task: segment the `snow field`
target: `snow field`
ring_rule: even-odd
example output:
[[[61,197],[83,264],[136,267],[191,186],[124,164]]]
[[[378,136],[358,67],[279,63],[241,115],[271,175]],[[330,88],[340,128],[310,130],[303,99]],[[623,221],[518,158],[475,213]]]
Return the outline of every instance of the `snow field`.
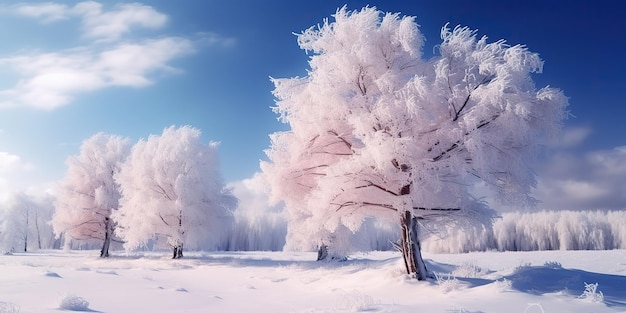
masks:
[[[428,267],[441,278],[420,283],[404,274],[402,259],[396,252],[374,252],[356,255],[345,262],[315,262],[315,253],[267,252],[234,252],[188,253],[185,259],[170,260],[169,253],[119,256],[114,254],[110,259],[98,259],[98,251],[69,252],[51,251],[0,256],[0,312],[55,312],[59,310],[103,312],[417,312],[626,312],[626,250],[592,251],[483,252],[463,254],[424,254]],[[584,297],[586,284],[592,284],[597,290],[588,290]]]

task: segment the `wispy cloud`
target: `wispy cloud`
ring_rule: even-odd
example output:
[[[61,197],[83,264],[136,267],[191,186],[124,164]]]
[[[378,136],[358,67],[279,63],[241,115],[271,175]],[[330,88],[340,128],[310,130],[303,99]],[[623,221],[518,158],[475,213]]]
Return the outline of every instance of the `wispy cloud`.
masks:
[[[14,13],[20,15],[40,19],[42,23],[51,23],[56,21],[63,20],[69,18],[69,9],[66,5],[62,4],[52,3],[42,3],[38,4],[20,4],[16,5],[11,8]]]
[[[35,170],[34,165],[24,161],[20,156],[6,152],[0,151],[0,202],[2,202],[10,192],[23,189],[29,186],[25,179]]]
[[[72,13],[80,16],[82,20],[84,35],[88,37],[111,40],[116,40],[126,33],[130,32],[133,27],[139,27],[149,29],[158,29],[162,27],[167,23],[168,17],[149,6],[136,3],[119,5],[110,11],[103,11],[102,4],[92,1],[79,3],[71,9]]]
[[[536,209],[555,210],[583,210],[610,209],[615,210],[626,209],[626,185],[624,181],[626,174],[626,146],[619,146],[611,149],[587,151],[583,153],[579,152],[580,147],[593,131],[591,127],[569,127],[564,130],[559,141],[550,147],[550,152],[534,169],[537,174],[537,185],[531,195],[541,201]],[[484,184],[478,184],[473,187],[474,196],[483,197],[494,207],[502,211],[515,211],[523,208],[498,203],[493,192]]]
[[[73,49],[61,52],[26,55],[0,59],[0,63],[12,67],[21,77],[20,81],[11,89],[0,91],[0,107],[26,106],[44,109],[53,109],[69,103],[77,94],[113,86],[130,87],[143,87],[154,83],[152,76],[159,72],[174,72],[175,68],[168,65],[171,60],[192,53],[194,49],[194,43],[189,39],[177,37],[168,37],[154,40],[146,40],[134,43],[120,43],[101,50],[94,48]]]
[[[263,173],[255,173],[252,177],[239,181],[229,183],[227,187],[232,188],[234,194],[239,201],[238,212],[245,211],[248,216],[260,215],[277,214],[282,214],[283,210],[282,204],[270,205],[269,196],[268,184]]]
[[[567,128],[563,131],[562,135],[558,141],[553,145],[553,148],[569,148],[578,146],[584,142],[592,133],[592,128],[587,126],[581,126],[577,127],[573,127]]]
[[[134,28],[159,29],[166,25],[168,18],[165,14],[156,11],[153,7],[139,3],[121,4],[108,11],[104,10],[102,4],[92,1],[78,2],[73,8],[63,4],[49,2],[36,4],[19,4],[12,7],[13,14],[37,19],[44,23],[50,23],[73,18],[77,18],[81,19],[83,34],[84,36],[97,39],[116,40],[128,33]]]
[[[92,1],[86,1],[70,6],[58,3],[21,4],[9,8],[12,14],[36,19],[43,23],[52,23],[70,19],[80,19],[82,27],[82,37],[90,40],[91,44],[50,52],[22,52],[18,55],[0,57],[0,64],[14,71],[19,76],[14,86],[0,91],[0,108],[24,106],[51,110],[67,104],[80,94],[109,87],[144,87],[155,83],[158,74],[182,72],[171,65],[172,60],[193,54],[200,46],[230,46],[235,41],[210,32],[200,33],[200,38],[175,37],[169,36],[141,37],[133,30],[142,29],[159,30],[168,23],[168,17],[150,6],[138,3],[117,5],[107,10],[102,4]]]
[[[207,46],[217,46],[228,47],[232,46],[236,44],[236,39],[231,37],[224,37],[219,34],[211,32],[200,32],[196,34],[200,38],[198,41],[199,44]]]
[[[5,175],[9,173],[29,171],[33,170],[34,168],[32,164],[25,162],[19,156],[6,152],[0,151],[0,175]]]
[[[544,202],[540,206],[547,209],[626,209],[626,184],[623,183],[626,176],[626,145],[607,150],[592,151],[581,155],[570,152],[563,152],[555,154],[541,169],[540,176],[535,196]]]

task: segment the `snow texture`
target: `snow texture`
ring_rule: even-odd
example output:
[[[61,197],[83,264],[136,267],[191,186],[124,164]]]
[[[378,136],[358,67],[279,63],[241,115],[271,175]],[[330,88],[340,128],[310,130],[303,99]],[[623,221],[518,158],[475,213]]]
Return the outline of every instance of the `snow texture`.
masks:
[[[314,262],[315,253],[289,252],[233,252],[187,253],[186,259],[172,260],[159,254],[145,253],[100,259],[98,250],[64,252],[57,250],[41,250],[37,252],[0,255],[0,312],[26,312],[50,313],[62,310],[100,312],[303,312],[486,312],[540,312],[597,313],[616,313],[626,311],[626,275],[625,250],[585,251],[493,252],[457,254],[424,254],[428,268],[442,277],[439,283],[435,280],[417,282],[401,271],[402,258],[395,252],[375,252],[354,255],[346,261],[338,263]],[[52,278],[40,275],[40,267],[59,274],[64,278]],[[112,270],[118,275],[102,275]]]

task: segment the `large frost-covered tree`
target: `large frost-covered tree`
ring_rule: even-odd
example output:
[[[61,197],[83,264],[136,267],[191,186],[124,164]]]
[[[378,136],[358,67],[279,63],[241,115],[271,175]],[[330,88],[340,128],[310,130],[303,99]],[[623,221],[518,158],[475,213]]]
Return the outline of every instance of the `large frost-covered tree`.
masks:
[[[56,210],[52,222],[57,237],[63,235],[69,239],[83,241],[102,241],[101,257],[108,257],[110,244],[114,234],[114,224],[110,217],[112,212],[118,209],[118,201],[121,196],[118,184],[114,181],[114,176],[119,170],[120,166],[130,152],[130,140],[123,137],[101,133],[97,133],[82,143],[79,155],[68,157],[67,162],[68,170],[57,190]]]
[[[119,223],[116,233],[124,240],[126,249],[133,249],[151,244],[173,248],[173,258],[183,257],[183,246],[194,248],[214,248],[232,222],[232,211],[238,202],[229,189],[226,189],[219,172],[217,148],[218,143],[203,144],[200,137],[201,133],[198,129],[187,126],[177,128],[173,126],[165,129],[160,136],[152,135],[146,140],[141,140],[134,146],[130,155],[116,178],[121,187],[122,195],[120,202],[120,209],[114,213],[114,220]]]
[[[541,72],[543,63],[538,56],[521,45],[509,45],[503,40],[488,42],[486,37],[478,38],[476,32],[464,27],[442,28],[438,54],[428,61],[422,58],[423,39],[414,18],[381,12],[371,7],[349,12],[345,7],[336,12],[332,23],[327,20],[319,27],[313,27],[298,35],[299,47],[313,53],[309,60],[310,70],[305,78],[274,79],[276,102],[275,112],[292,127],[290,131],[272,135],[272,147],[267,153],[271,161],[262,167],[269,178],[274,196],[284,200],[292,219],[307,220],[308,227],[290,228],[288,242],[315,228],[331,232],[344,227],[356,232],[368,217],[394,221],[401,226],[401,239],[398,246],[403,253],[407,272],[423,280],[427,274],[420,250],[421,228],[447,221],[489,222],[493,212],[469,194],[469,186],[483,180],[506,203],[532,205],[535,201],[529,194],[535,183],[535,176],[530,166],[542,139],[557,132],[566,113],[567,99],[559,90],[548,87],[536,90],[530,74]]]

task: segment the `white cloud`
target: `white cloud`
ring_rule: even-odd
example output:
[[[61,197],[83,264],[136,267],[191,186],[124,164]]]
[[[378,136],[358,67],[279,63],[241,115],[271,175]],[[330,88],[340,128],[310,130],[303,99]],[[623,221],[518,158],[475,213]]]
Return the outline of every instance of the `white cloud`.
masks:
[[[8,8],[13,14],[37,19],[45,23],[49,23],[72,18],[79,19],[82,24],[83,37],[92,40],[91,44],[50,52],[22,52],[18,55],[0,58],[0,64],[14,71],[19,76],[13,86],[0,91],[0,108],[24,106],[50,110],[68,104],[79,94],[110,87],[145,87],[154,83],[159,74],[169,74],[181,71],[170,65],[172,60],[191,54],[199,47],[209,45],[228,46],[234,44],[234,39],[222,37],[218,34],[207,32],[196,34],[194,39],[179,37],[137,38],[137,34],[132,32],[138,29],[160,29],[168,23],[168,17],[150,6],[138,3],[120,4],[108,9],[98,2],[84,1],[71,7],[63,4],[49,2],[36,4],[21,4]]]
[[[562,193],[567,195],[570,201],[578,201],[576,202],[585,201],[592,201],[598,198],[603,197],[608,195],[608,190],[601,187],[590,182],[584,181],[569,180],[559,181],[559,188],[562,192]]]
[[[161,72],[172,72],[176,70],[167,64],[173,59],[190,54],[194,51],[194,43],[188,39],[177,37],[169,37],[153,40],[146,40],[134,43],[126,43],[114,45],[102,50],[91,48],[74,49],[58,53],[49,53],[25,55],[10,58],[0,59],[0,63],[7,65],[13,68],[22,77],[15,86],[9,89],[0,91],[0,107],[25,106],[46,109],[53,109],[69,103],[76,94],[113,86],[132,87],[143,87],[153,83],[152,75]]]
[[[80,16],[82,20],[84,35],[88,37],[110,40],[117,40],[124,34],[130,32],[132,27],[140,27],[148,29],[158,29],[164,26],[168,20],[167,16],[157,11],[153,8],[149,6],[137,3],[117,5],[113,10],[107,11],[103,11],[101,4],[93,1],[89,1],[79,3],[72,8],[71,12]]]
[[[87,1],[78,3],[73,7],[69,7],[65,4],[53,3],[49,2],[36,4],[20,4],[12,7],[12,11],[17,15],[38,19],[45,23],[50,23],[75,17],[81,19],[84,37],[106,40],[117,40],[123,35],[130,32],[134,28],[157,29],[162,27],[167,23],[168,19],[166,15],[159,12],[150,6],[138,3],[123,4],[117,5],[112,9],[107,11],[103,9],[103,5],[94,1]]]
[[[559,141],[555,146],[557,147],[568,148],[577,146],[581,144],[590,136],[593,130],[589,127],[574,127],[570,128],[566,128],[563,132]]]
[[[49,23],[69,18],[69,9],[66,5],[62,4],[52,3],[46,2],[48,3],[32,4],[19,4],[13,7],[13,11],[17,14],[23,16],[41,19],[42,23]]]
[[[20,156],[6,152],[0,151],[0,201],[6,197],[10,193],[27,188],[29,185],[28,179],[35,169],[34,165],[23,160]]]
[[[555,155],[544,165],[539,170],[538,186],[535,193],[536,197],[544,202],[540,206],[547,209],[626,209],[626,147],[622,146],[609,150],[594,151],[579,155],[569,152],[561,152]]]
[[[270,205],[269,196],[268,184],[262,173],[255,173],[253,177],[228,184],[233,190],[233,194],[239,199],[238,211],[239,213],[252,216],[257,215],[277,214],[281,216],[283,209],[282,204],[274,205]]]
[[[210,32],[201,32],[197,34],[201,38],[198,42],[203,45],[212,46],[219,46],[228,47],[232,46],[236,44],[236,39],[231,37],[224,37],[216,33]]]
[[[578,153],[565,149],[559,150],[534,169],[537,174],[537,186],[532,192],[532,196],[541,201],[536,209],[551,210],[621,210],[626,209],[626,145],[607,150],[599,150],[582,153]],[[494,193],[483,183],[472,186],[472,194],[477,197],[484,197],[492,207],[501,211],[516,211],[524,208],[498,203]]]
[[[19,156],[5,152],[0,152],[0,175],[22,171],[20,172],[26,171],[30,171],[34,169],[34,166],[31,164],[23,161]]]

